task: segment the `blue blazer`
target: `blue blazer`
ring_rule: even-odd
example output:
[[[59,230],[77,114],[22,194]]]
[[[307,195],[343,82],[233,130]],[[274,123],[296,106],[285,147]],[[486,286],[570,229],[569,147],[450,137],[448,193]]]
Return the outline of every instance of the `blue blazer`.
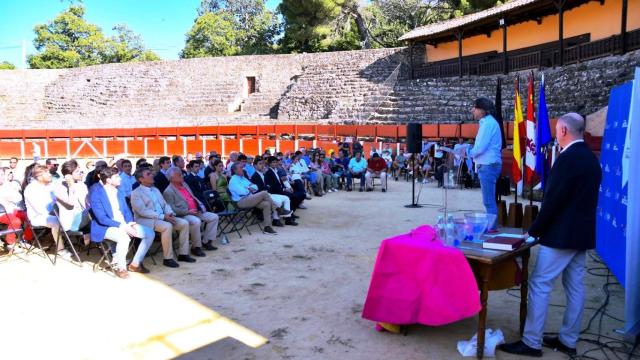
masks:
[[[106,192],[102,184],[100,183],[96,183],[90,188],[89,195],[92,214],[91,233],[91,239],[94,241],[99,242],[103,240],[106,232],[109,227],[119,227],[121,224],[113,219],[113,211]],[[124,192],[119,190],[118,193],[118,198],[120,209],[126,222],[128,223],[133,221],[133,215],[126,202]]]

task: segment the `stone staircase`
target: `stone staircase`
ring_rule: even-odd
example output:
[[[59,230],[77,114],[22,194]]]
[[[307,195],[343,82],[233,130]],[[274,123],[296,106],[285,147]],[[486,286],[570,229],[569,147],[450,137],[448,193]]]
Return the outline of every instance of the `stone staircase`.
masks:
[[[400,52],[389,54],[382,54],[378,59],[358,58],[345,61],[321,64],[315,64],[304,67],[302,74],[292,85],[288,93],[281,99],[278,115],[278,120],[291,121],[325,120],[329,122],[342,122],[356,119],[367,99],[377,94],[379,85],[385,81],[402,60],[402,56]]]

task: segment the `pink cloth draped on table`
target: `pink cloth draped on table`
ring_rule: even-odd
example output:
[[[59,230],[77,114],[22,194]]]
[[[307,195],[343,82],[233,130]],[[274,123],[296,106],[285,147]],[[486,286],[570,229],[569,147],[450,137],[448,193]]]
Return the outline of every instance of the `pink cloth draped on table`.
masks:
[[[403,325],[418,323],[433,326],[448,324],[477,314],[481,309],[478,288],[472,271],[463,253],[456,248],[444,246],[437,237],[432,227],[426,225],[417,228],[406,234],[384,240],[379,250],[363,312],[363,318],[375,321]]]

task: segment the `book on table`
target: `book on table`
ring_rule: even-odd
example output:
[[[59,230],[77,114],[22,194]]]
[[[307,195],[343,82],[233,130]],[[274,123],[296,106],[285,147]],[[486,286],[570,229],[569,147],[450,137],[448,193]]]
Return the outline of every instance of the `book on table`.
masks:
[[[483,240],[483,248],[488,249],[501,250],[505,250],[507,251],[517,249],[526,241],[522,235],[507,234],[500,234],[493,237]]]

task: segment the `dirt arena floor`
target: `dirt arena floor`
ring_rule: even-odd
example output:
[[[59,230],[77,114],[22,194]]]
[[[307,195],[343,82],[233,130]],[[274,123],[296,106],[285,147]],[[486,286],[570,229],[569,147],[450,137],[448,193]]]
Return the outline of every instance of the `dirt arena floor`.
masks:
[[[280,228],[277,236],[264,235],[253,226],[252,235],[230,236],[231,243],[192,264],[181,263],[180,269],[171,269],[145,261],[151,272],[148,276],[133,274],[129,280],[116,279],[109,273],[90,270],[95,253],[81,267],[66,261],[59,261],[55,267],[38,254],[0,258],[0,283],[4,290],[0,302],[3,313],[0,323],[0,338],[10,341],[11,347],[0,346],[0,359],[31,359],[46,355],[49,359],[249,359],[461,359],[456,349],[456,341],[469,339],[476,332],[477,316],[442,327],[410,326],[407,336],[375,332],[373,323],[360,317],[380,242],[385,238],[406,232],[420,225],[434,223],[443,200],[443,192],[432,183],[422,186],[419,203],[430,205],[416,210],[402,206],[411,202],[411,182],[389,182],[389,192],[338,192],[308,201],[308,210],[298,210],[300,226]],[[501,328],[508,342],[518,338],[519,291],[496,291],[489,294],[488,328]],[[601,286],[607,281],[606,270],[590,256],[587,265],[592,269],[586,279],[588,296],[583,320],[584,326],[606,298]],[[611,317],[622,318],[624,292],[618,284],[609,286],[611,298],[601,325],[602,335],[620,338],[616,331],[624,325]],[[451,210],[482,210],[480,190],[448,190],[448,203]],[[562,317],[564,294],[559,280],[551,300],[546,331],[558,331]],[[546,348],[545,359],[562,359],[567,357]],[[591,349],[592,345],[580,342],[579,353]],[[588,332],[598,333],[598,317]],[[595,358],[606,358],[600,351],[587,354]],[[498,351],[498,359],[516,359]],[[531,269],[537,252],[534,248]]]

